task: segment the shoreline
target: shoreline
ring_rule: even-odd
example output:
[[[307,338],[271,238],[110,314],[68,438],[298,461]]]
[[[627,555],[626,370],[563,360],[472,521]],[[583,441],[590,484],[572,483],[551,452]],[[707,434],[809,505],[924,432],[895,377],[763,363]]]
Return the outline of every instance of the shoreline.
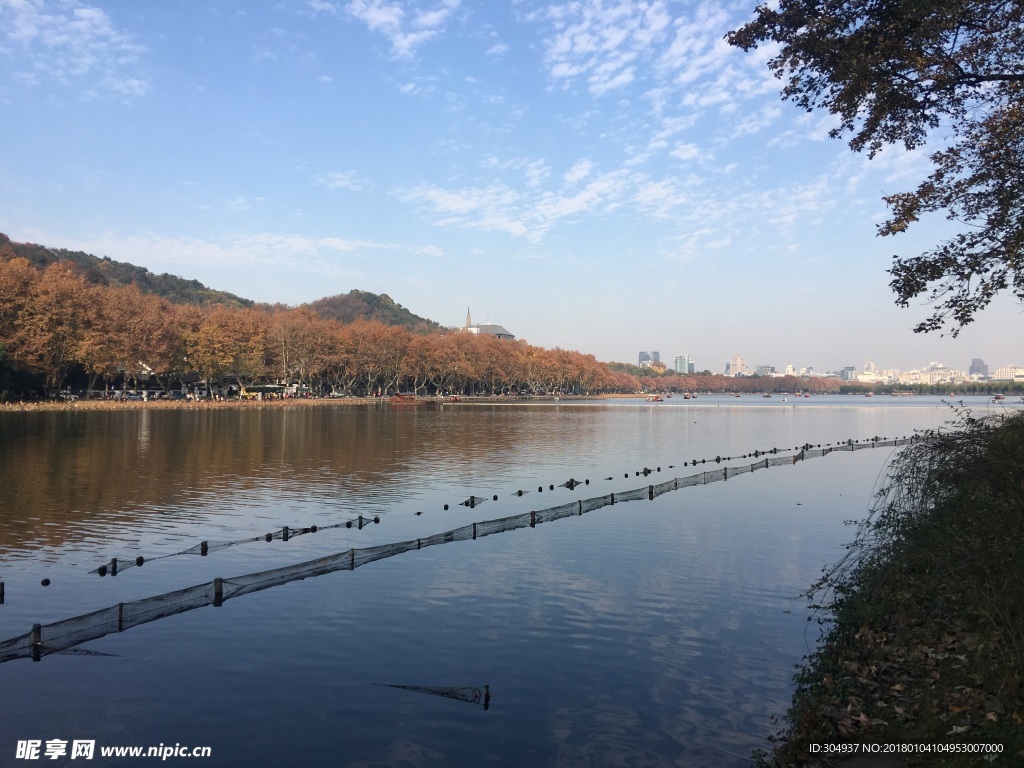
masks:
[[[1024,758],[1024,618],[1021,609],[1024,589],[1018,549],[1024,529],[1024,413],[998,419],[965,419],[953,433],[933,433],[898,457],[871,517],[862,523],[845,559],[831,569],[808,591],[822,625],[830,625],[816,650],[798,668],[792,702],[769,751],[754,756],[757,768],[855,768],[864,767],[922,768],[938,764],[957,768],[1019,764]],[[911,747],[884,755],[884,744]]]
[[[390,402],[388,397],[353,397],[338,398],[290,398],[255,400],[232,399],[228,400],[203,399],[199,400],[101,400],[0,402],[0,412],[101,411],[142,410],[148,409],[169,410],[188,410],[218,408],[276,408],[342,406],[361,406],[386,404]],[[544,397],[521,398],[486,396],[462,396],[458,402],[443,401],[437,398],[425,396],[412,402],[396,403],[396,407],[414,407],[422,405],[479,405],[508,404],[512,405],[551,404],[562,402],[585,402],[619,398],[636,398],[638,395],[598,395],[594,396]]]

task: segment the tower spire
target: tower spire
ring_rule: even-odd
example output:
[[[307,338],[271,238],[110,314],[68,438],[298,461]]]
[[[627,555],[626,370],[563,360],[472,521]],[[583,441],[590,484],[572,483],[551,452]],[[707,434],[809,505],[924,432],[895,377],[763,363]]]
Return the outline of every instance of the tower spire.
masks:
[[[465,327],[468,328],[471,326],[471,321],[470,310],[468,306],[467,305],[467,310]]]

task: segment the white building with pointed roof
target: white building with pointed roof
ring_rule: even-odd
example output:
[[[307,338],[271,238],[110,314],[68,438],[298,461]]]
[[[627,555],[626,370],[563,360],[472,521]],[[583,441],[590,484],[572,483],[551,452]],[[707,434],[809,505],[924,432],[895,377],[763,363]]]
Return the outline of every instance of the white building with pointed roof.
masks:
[[[461,331],[476,334],[489,335],[503,339],[514,340],[515,336],[502,326],[488,323],[482,324],[472,324],[469,308],[467,306],[466,322]]]

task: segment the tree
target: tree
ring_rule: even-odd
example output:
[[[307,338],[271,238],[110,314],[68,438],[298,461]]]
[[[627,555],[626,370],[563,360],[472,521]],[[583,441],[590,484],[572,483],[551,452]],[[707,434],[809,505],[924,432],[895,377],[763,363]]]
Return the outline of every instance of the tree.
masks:
[[[1024,302],[1024,6],[1017,0],[784,0],[756,8],[754,20],[727,35],[729,43],[748,51],[765,42],[782,46],[768,64],[777,77],[787,80],[782,96],[809,111],[823,107],[840,119],[832,138],[851,134],[850,147],[873,156],[885,146],[901,144],[910,151],[939,140],[944,145],[930,156],[934,171],[913,191],[887,195],[891,217],[878,227],[881,236],[900,234],[926,214],[944,212],[947,218],[962,225],[960,233],[916,257],[894,256],[891,284],[898,306],[906,307],[913,298],[926,294],[935,311],[913,329],[919,333],[951,327],[953,337],[1005,289]]]
[[[31,370],[44,375],[47,389],[53,391],[61,388],[70,369],[77,362],[78,346],[96,314],[93,294],[85,278],[58,264],[51,264],[32,285],[24,310],[18,319],[14,339],[14,347],[21,361]]]

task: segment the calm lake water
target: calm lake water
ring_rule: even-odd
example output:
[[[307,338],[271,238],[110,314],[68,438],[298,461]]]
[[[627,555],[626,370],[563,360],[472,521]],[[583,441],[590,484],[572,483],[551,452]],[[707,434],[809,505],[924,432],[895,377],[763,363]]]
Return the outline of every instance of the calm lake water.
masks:
[[[0,663],[0,764],[14,764],[19,740],[95,740],[94,765],[136,765],[153,761],[99,757],[102,746],[209,745],[212,758],[165,761],[216,766],[713,766],[744,766],[788,705],[794,668],[819,635],[799,594],[853,535],[843,520],[862,518],[893,448],[830,455],[471,541],[452,542],[258,592],[109,635],[64,653]],[[683,463],[729,456],[728,467],[752,463],[751,452],[908,434],[949,421],[955,414],[937,398],[834,397],[804,399],[707,397],[691,401],[506,406],[266,408],[165,411],[0,413],[0,574],[6,594],[0,609],[0,642],[54,621],[213,580],[294,564],[332,553],[428,536],[460,526],[637,488],[702,470]],[[213,545],[313,525],[323,530],[287,540],[253,541],[199,555],[174,555],[205,541]],[[95,569],[115,557],[128,564],[141,554],[146,564],[100,578]],[[993,407],[980,397],[966,400],[977,416]],[[464,701],[416,689],[458,689]],[[570,478],[588,482],[571,490],[560,486]],[[47,765],[79,765],[67,755]],[[363,516],[365,525],[331,527]],[[460,504],[471,496],[486,500],[470,508]]]

